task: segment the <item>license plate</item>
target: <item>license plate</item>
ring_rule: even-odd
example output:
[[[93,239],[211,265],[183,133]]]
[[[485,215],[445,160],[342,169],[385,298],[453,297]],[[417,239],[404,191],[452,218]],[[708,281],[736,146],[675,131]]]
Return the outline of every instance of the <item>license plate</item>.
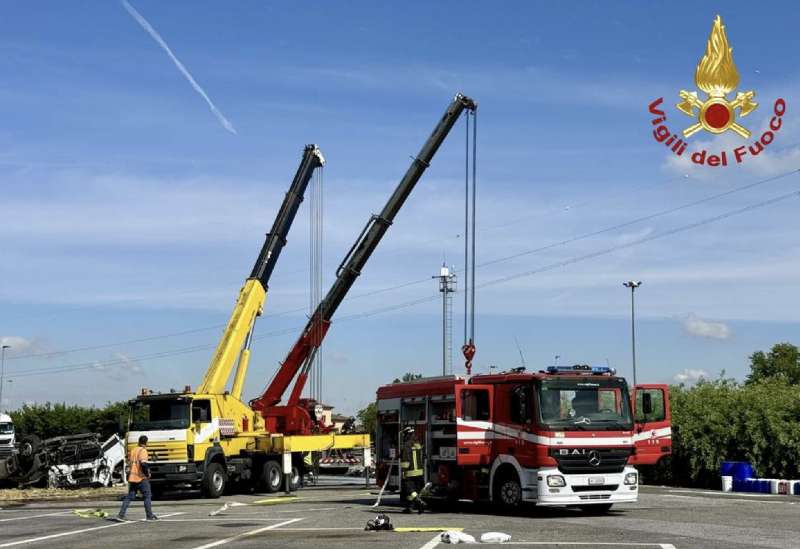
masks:
[[[603,485],[604,483],[604,477],[592,477],[588,479],[589,485]]]

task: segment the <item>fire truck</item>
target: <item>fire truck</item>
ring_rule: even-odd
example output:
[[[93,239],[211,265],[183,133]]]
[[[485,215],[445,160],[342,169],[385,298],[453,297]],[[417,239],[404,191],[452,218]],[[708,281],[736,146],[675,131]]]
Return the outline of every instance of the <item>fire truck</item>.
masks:
[[[399,491],[405,498],[400,462],[400,453],[406,436],[412,436],[423,446],[423,466],[428,497],[433,500],[454,501],[463,499],[494,502],[506,508],[513,508],[527,502],[542,506],[575,505],[592,512],[606,512],[614,503],[635,502],[638,496],[639,474],[629,462],[636,451],[637,436],[664,428],[660,422],[635,424],[628,384],[610,366],[555,366],[533,373],[520,368],[501,373],[432,377],[382,386],[377,391],[378,416],[376,446],[377,481]],[[644,392],[640,397],[642,417],[653,416],[653,394]],[[414,430],[412,435],[403,435],[408,426]]]

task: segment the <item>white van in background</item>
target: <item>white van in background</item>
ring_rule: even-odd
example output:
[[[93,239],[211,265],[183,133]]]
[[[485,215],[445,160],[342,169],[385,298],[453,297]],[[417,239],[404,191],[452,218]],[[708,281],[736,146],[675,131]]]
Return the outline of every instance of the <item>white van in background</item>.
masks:
[[[8,414],[0,413],[0,460],[9,457],[14,452],[15,444],[15,434],[12,419]]]

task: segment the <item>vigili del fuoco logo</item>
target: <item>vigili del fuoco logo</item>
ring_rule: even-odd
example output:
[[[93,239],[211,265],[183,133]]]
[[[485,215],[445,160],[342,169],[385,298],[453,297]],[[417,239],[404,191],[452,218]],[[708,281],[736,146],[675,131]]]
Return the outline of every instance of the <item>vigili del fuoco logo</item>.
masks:
[[[742,163],[764,151],[774,140],[782,125],[782,118],[786,111],[786,101],[779,97],[773,104],[769,125],[756,139],[742,120],[757,109],[759,104],[755,102],[755,90],[738,91],[732,99],[727,98],[739,85],[740,79],[721,18],[719,14],[714,21],[704,54],[697,66],[695,73],[695,85],[701,92],[681,90],[679,94],[681,102],[676,104],[678,111],[695,121],[683,130],[680,137],[667,127],[667,114],[662,109],[663,97],[654,100],[649,106],[649,111],[652,115],[653,135],[656,141],[666,146],[677,156],[683,156],[689,144],[686,140],[701,131],[717,134],[733,132],[746,142],[730,150],[710,151],[702,148],[689,153],[692,163],[714,167]]]

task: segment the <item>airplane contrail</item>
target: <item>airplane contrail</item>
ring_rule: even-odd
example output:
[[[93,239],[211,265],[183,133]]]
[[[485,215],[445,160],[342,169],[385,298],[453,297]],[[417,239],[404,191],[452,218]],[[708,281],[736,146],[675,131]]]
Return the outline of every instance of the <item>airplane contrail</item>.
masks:
[[[131,5],[125,0],[121,0],[122,5],[126,10],[136,21],[162,48],[194,89],[207,103],[211,111],[226,130],[234,134],[238,133],[232,124],[219,110],[183,64],[175,55],[167,44],[159,34],[141,14]]]

